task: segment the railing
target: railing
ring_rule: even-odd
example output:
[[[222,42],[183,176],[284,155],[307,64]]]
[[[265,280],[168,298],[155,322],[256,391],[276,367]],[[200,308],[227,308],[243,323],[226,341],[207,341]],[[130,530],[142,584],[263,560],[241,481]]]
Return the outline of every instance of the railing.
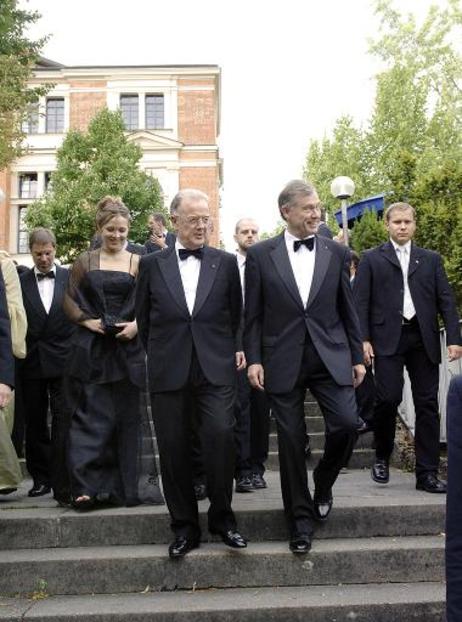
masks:
[[[444,330],[440,330],[441,359],[441,363],[439,367],[439,388],[438,397],[440,417],[440,442],[446,442],[446,399],[450,381],[453,375],[462,374],[462,359],[450,363],[447,358],[446,339],[446,334]],[[415,411],[412,396],[410,380],[406,369],[404,375],[403,399],[399,407],[399,414],[413,436],[415,431]]]

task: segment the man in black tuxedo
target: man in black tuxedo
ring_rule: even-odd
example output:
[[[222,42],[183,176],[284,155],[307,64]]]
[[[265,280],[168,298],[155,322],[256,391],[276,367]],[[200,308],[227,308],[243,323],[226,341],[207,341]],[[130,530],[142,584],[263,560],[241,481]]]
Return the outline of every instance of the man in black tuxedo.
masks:
[[[251,247],[247,253],[245,303],[245,327],[244,342],[250,382],[254,388],[266,391],[277,423],[281,485],[285,512],[290,534],[290,549],[295,553],[307,553],[311,546],[312,518],[325,521],[332,507],[332,487],[342,466],[347,463],[356,439],[357,413],[353,386],[360,383],[365,373],[358,320],[349,283],[349,254],[347,249],[324,237],[316,236],[320,215],[320,202],[314,187],[303,181],[295,180],[287,184],[278,198],[280,213],[288,226],[282,234]],[[305,435],[304,398],[308,387],[320,404],[326,424],[326,441],[324,454],[313,473],[315,488],[313,501],[309,493],[305,460]]]
[[[460,337],[459,320],[454,298],[438,253],[415,246],[412,241],[416,228],[415,209],[407,203],[395,203],[387,209],[384,216],[390,239],[387,243],[363,253],[356,276],[354,291],[360,319],[366,365],[375,362],[376,400],[373,423],[376,446],[376,458],[371,474],[374,481],[385,485],[389,480],[389,460],[393,450],[397,409],[402,399],[404,365],[409,373],[416,416],[415,430],[416,488],[432,493],[446,493],[446,483],[438,479],[440,426],[438,412],[439,364],[441,360],[438,315],[442,317],[446,329],[449,361],[460,357]]]
[[[63,385],[63,377],[71,338],[74,328],[62,309],[64,292],[68,282],[68,270],[55,265],[56,243],[54,234],[49,229],[37,228],[30,233],[29,242],[34,267],[23,273],[20,278],[24,304],[27,316],[28,328],[26,340],[27,354],[20,371],[26,424],[26,465],[34,483],[28,494],[31,498],[48,494],[52,487],[56,501],[62,503],[69,502],[69,489],[65,453],[67,438],[68,413]],[[47,416],[49,406],[52,415],[51,438],[48,431]]]
[[[150,231],[150,236],[144,245],[147,253],[150,253],[159,251],[174,245],[176,239],[175,235],[166,229],[166,221],[164,215],[161,213],[155,213],[150,215],[148,222],[148,227]]]
[[[171,526],[176,538],[169,548],[169,554],[172,559],[183,557],[188,551],[199,546],[200,534],[197,503],[194,491],[191,448],[192,436],[192,412],[198,416],[201,424],[201,444],[210,501],[208,516],[209,531],[220,535],[225,544],[235,548],[244,548],[247,541],[238,533],[231,504],[234,469],[234,406],[236,370],[245,367],[245,359],[237,340],[242,304],[238,269],[235,256],[205,245],[211,218],[207,195],[197,190],[183,190],[172,201],[171,218],[178,236],[175,245],[158,253],[152,253],[141,259],[136,300],[136,314],[140,336],[146,348],[148,360],[148,374],[164,492],[171,517]]]

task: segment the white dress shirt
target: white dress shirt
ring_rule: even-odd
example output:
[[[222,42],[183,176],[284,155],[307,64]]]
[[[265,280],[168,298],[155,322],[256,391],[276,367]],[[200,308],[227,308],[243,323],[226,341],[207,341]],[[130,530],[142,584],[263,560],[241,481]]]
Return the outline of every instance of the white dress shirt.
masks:
[[[316,245],[316,240],[312,252],[306,246],[302,245],[295,253],[294,248],[294,241],[299,240],[285,229],[284,236],[289,259],[302,302],[304,307],[306,307],[313,277],[315,261]]]
[[[416,313],[408,283],[408,272],[410,259],[411,245],[411,241],[409,241],[403,245],[399,245],[392,241],[395,250],[402,269],[404,286],[403,307],[403,318],[410,320]]]
[[[55,282],[56,278],[46,278],[38,280],[37,276],[41,272],[34,266],[34,272],[41,300],[47,314],[49,313],[52,303],[54,294]],[[50,270],[54,273],[56,277],[56,267],[54,264]]]
[[[200,271],[202,261],[193,256],[189,256],[186,260],[180,260],[178,251],[185,248],[177,239],[175,243],[175,250],[177,257],[179,269],[188,308],[191,315],[193,311],[196,297],[196,294]]]

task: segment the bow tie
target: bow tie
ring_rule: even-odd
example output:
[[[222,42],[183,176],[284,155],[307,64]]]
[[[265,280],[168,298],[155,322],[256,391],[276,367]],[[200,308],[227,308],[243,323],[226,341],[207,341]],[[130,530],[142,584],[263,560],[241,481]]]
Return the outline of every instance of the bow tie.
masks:
[[[179,256],[180,260],[185,260],[190,256],[196,257],[197,259],[201,260],[203,256],[203,251],[202,247],[197,249],[178,249]]]
[[[55,278],[55,274],[53,270],[52,270],[45,273],[39,272],[36,275],[38,281],[40,281],[46,278],[54,279]]]
[[[294,252],[297,252],[302,245],[306,246],[306,248],[310,251],[312,251],[314,247],[314,243],[315,237],[311,237],[306,239],[300,240],[295,240],[293,244],[294,250]]]

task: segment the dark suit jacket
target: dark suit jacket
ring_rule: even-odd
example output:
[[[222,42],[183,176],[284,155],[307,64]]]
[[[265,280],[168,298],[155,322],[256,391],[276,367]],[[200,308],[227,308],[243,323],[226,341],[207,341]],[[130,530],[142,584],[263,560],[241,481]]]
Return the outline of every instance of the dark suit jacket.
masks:
[[[5,286],[2,274],[0,269],[0,383],[14,387],[14,370],[15,368],[11,342],[10,321],[7,304]]]
[[[57,266],[53,301],[48,315],[41,300],[33,268],[22,274],[20,278],[28,325],[26,341],[27,345],[27,355],[21,367],[23,376],[27,378],[51,378],[63,376],[70,345],[70,339],[74,330],[74,326],[63,311],[63,299],[69,276],[68,270]]]
[[[194,309],[191,317],[188,309],[181,279],[175,246],[158,253],[153,253],[141,258],[136,297],[136,315],[140,336],[148,354],[148,375],[151,391],[156,392],[179,390],[187,384],[193,347],[205,377],[212,385],[233,385],[236,379],[235,352],[240,349],[236,339],[242,304],[242,299],[239,275],[235,256],[211,247],[204,247]]]
[[[149,240],[147,240],[144,245],[147,253],[152,253],[167,249],[161,249],[158,245],[154,243]],[[176,235],[168,231],[165,237],[165,242],[168,247],[174,246],[176,239]]]
[[[254,245],[248,250],[246,263],[245,318],[244,346],[248,365],[261,362],[265,370],[265,387],[271,393],[284,393],[293,389],[300,370],[307,330],[319,355],[337,384],[352,385],[352,366],[363,362],[363,358],[358,319],[349,282],[349,255],[346,248],[326,238],[317,237],[315,266],[312,283],[306,308],[302,304],[286,248],[284,233],[276,237]]]
[[[359,315],[363,341],[371,341],[376,355],[391,355],[396,353],[401,334],[404,285],[401,266],[391,241],[380,246],[364,252],[355,276],[354,293]],[[440,255],[435,252],[418,247],[412,244],[411,249],[408,274],[408,282],[420,329],[424,346],[428,356],[433,363],[439,363],[441,358],[438,319],[438,313],[442,316],[447,333],[447,343],[452,346],[460,343],[459,319],[453,295],[445,273]]]

